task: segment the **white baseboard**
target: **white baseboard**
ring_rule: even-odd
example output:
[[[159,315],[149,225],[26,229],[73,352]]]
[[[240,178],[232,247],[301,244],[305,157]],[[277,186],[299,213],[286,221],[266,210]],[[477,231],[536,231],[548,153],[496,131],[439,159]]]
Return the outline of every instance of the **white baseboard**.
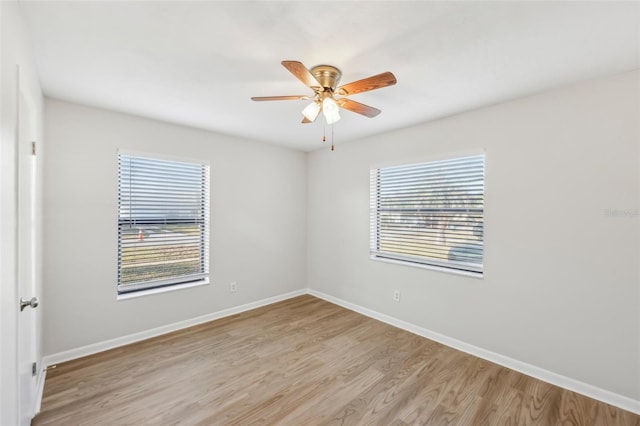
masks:
[[[45,368],[56,364],[101,352],[107,350],[133,343],[196,325],[208,322],[240,313],[302,295],[307,294],[307,289],[299,290],[268,298],[238,306],[186,320],[113,339],[84,346],[66,351],[44,356],[42,361]]]
[[[546,382],[634,413],[640,414],[640,401],[561,375],[539,367],[499,354],[458,340],[395,318],[343,300],[315,290],[307,289],[309,294],[353,311],[413,333],[453,348]]]

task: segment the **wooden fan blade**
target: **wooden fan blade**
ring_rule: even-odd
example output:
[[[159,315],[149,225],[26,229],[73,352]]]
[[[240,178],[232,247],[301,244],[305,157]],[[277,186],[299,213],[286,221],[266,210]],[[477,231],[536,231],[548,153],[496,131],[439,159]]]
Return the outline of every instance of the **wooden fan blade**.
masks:
[[[281,64],[291,72],[295,77],[299,79],[302,83],[311,88],[318,88],[322,87],[322,86],[306,67],[302,63],[298,61],[282,61]]]
[[[306,124],[314,122],[305,117],[304,116],[301,122],[301,123]]]
[[[350,111],[363,115],[367,117],[372,118],[380,114],[381,110],[346,98],[339,98],[336,102],[339,106]]]
[[[336,93],[340,95],[350,95],[377,89],[389,86],[396,84],[397,81],[392,72],[386,72],[374,76],[343,85],[336,89]]]
[[[311,99],[311,97],[306,95],[295,95],[291,96],[278,96],[256,97],[250,98],[254,101],[264,101],[285,100],[302,100]]]

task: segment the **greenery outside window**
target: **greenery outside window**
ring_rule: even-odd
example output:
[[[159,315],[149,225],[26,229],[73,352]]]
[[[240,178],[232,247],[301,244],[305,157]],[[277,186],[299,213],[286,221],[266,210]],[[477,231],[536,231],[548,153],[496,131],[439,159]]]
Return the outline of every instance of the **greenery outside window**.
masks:
[[[146,156],[131,155],[120,152],[118,158],[118,294],[135,291],[207,281],[209,274],[208,253],[209,237],[209,168],[207,164],[196,162],[176,161]]]
[[[438,161],[372,169],[370,175],[370,253],[373,258],[399,261],[410,264],[427,265],[483,276],[484,223],[484,182],[485,160],[484,154]]]

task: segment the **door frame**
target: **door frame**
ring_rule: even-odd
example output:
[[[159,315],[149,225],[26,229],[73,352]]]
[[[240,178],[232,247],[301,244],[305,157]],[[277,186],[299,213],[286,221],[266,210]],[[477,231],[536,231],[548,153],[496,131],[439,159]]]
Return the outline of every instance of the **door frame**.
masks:
[[[0,253],[0,365],[2,371],[2,381],[0,381],[0,424],[18,424],[18,357],[17,353],[18,339],[17,333],[18,323],[17,246],[18,231],[17,222],[17,100],[18,87],[17,82],[19,69],[16,63],[13,72],[2,75],[2,98],[0,140]],[[3,71],[11,67],[3,67]]]

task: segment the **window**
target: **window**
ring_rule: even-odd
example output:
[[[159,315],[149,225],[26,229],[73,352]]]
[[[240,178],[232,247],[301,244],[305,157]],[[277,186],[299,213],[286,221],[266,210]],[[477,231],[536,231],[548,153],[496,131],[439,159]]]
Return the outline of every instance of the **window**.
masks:
[[[119,162],[118,221],[118,294],[122,293],[189,283],[206,282],[209,273],[208,254],[209,166],[204,164],[192,162],[172,161],[120,153],[118,157]]]
[[[370,251],[372,258],[394,260],[414,264],[434,266],[482,275],[483,263],[484,154],[433,162],[372,169],[370,174],[371,212]]]

